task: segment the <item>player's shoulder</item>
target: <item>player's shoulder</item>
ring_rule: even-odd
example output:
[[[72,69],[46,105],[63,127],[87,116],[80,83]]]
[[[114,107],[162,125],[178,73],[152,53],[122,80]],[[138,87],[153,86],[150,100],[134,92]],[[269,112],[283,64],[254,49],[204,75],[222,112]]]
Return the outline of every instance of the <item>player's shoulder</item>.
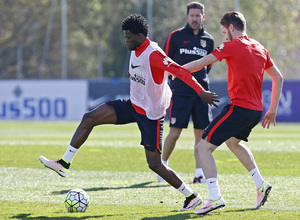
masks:
[[[235,50],[235,48],[237,48],[236,42],[235,44],[234,41],[229,41],[221,43],[218,47],[215,48],[215,52],[219,52],[220,53],[225,51],[229,51],[231,52]]]
[[[204,31],[202,36],[205,38],[209,39],[210,40],[214,41],[214,40],[213,36],[206,31]]]
[[[249,41],[250,41],[254,44],[264,49],[266,48],[260,43],[260,42],[253,38],[248,37]]]
[[[153,50],[151,54],[152,57],[156,57],[159,58],[157,57],[163,58],[167,56],[163,50],[162,49],[162,48],[157,45],[158,46],[153,47]]]
[[[183,28],[179,28],[175,30],[170,33],[170,36],[175,37],[179,36],[183,34],[183,29],[185,28],[181,27]]]

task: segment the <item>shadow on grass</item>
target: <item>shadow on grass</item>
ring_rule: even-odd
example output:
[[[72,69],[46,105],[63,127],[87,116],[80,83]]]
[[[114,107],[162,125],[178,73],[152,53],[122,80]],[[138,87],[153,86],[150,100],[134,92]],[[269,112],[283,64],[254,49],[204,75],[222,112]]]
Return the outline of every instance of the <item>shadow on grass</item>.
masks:
[[[205,216],[201,216],[191,213],[184,212],[182,213],[175,211],[179,214],[173,215],[164,216],[154,217],[149,217],[141,218],[141,220],[162,220],[160,219],[165,220],[180,220],[187,219],[200,218]]]
[[[80,219],[91,219],[104,218],[104,219],[108,217],[120,217],[124,216],[122,214],[110,215],[103,215],[85,216],[75,216],[77,214],[73,212],[74,216],[62,216],[55,217],[39,216],[31,217],[31,214],[19,214],[11,217],[10,219],[30,219],[34,220],[49,219],[65,220]]]
[[[181,213],[176,210],[170,212],[177,213],[179,214],[167,216],[151,217],[147,217],[140,219],[143,220],[158,220],[162,219],[167,220],[189,219],[198,219],[208,217],[212,218],[211,217],[218,219],[220,219],[220,216],[223,212],[223,214],[228,213],[237,213],[242,212],[253,211],[258,210],[255,208],[249,208],[245,209],[237,209],[215,210],[206,214],[201,215],[197,215],[192,213],[189,213],[185,212]]]
[[[85,189],[84,190],[88,192],[95,191],[100,191],[111,190],[126,189],[143,188],[155,188],[168,187],[171,185],[162,184],[164,185],[148,185],[154,182],[143,182],[145,183],[135,184],[130,186],[112,187],[96,187]],[[55,195],[65,194],[70,190],[63,190],[59,191],[53,191],[52,194]]]
[[[188,212],[179,212],[176,210],[170,211],[175,215],[171,215],[152,217],[146,217],[140,219],[142,220],[161,220],[159,219],[168,220],[189,219],[198,219],[208,217],[213,217],[218,219],[220,217],[221,213],[226,214],[242,212],[253,211],[258,210],[254,208],[248,208],[246,209],[236,209],[216,210],[211,212],[203,215],[195,215],[194,213]],[[76,216],[77,213],[72,213],[72,216],[58,216],[54,217],[42,216],[30,216],[33,214],[22,213],[24,214],[20,214],[10,217],[10,219],[30,219],[34,220],[47,219],[67,220],[76,219],[91,219],[104,218],[102,219],[108,218],[115,217],[116,219],[120,217],[125,217],[123,214],[116,214],[110,215],[112,214],[104,215],[96,215]],[[127,215],[126,213],[126,217],[129,217]]]
[[[259,209],[255,208],[246,208],[244,209],[227,209],[222,212],[228,213],[235,212],[240,212],[251,211],[255,211]]]
[[[72,213],[71,212],[72,216],[58,216],[54,217],[44,216],[31,216],[32,214],[27,213],[29,214],[22,213],[24,214],[20,214],[10,217],[10,219],[28,219],[35,220],[50,219],[55,220],[53,219],[62,220],[83,219],[102,219],[113,218],[117,219],[121,218],[121,219],[125,218],[128,219],[128,214],[114,214],[98,215],[94,215],[76,216],[76,214],[81,214],[79,213]],[[145,217],[140,219],[143,220],[156,220],[162,219],[169,220],[190,219],[194,218],[205,217],[206,216],[201,216],[188,212],[179,212],[176,210],[170,212],[176,213],[175,215],[171,215],[155,217]],[[143,214],[145,213],[135,213],[135,215]]]

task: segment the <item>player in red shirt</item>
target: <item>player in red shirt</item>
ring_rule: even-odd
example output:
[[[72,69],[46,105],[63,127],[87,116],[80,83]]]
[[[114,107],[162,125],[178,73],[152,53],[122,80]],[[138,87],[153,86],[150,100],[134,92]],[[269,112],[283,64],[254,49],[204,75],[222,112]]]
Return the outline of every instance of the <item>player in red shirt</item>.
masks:
[[[201,140],[197,146],[197,150],[200,158],[202,168],[207,179],[207,183],[209,191],[209,198],[204,206],[195,212],[195,214],[205,214],[215,209],[225,207],[225,202],[219,190],[217,175],[217,169],[212,153],[218,146],[225,142],[228,147],[237,157],[249,172],[252,176],[256,186],[257,194],[256,209],[265,203],[272,187],[270,184],[263,179],[255,162],[252,152],[240,140],[246,141],[251,131],[259,122],[261,118],[263,109],[262,102],[262,94],[261,90],[264,71],[272,78],[272,99],[270,108],[264,116],[262,120],[262,126],[268,128],[273,121],[275,127],[275,120],[281,92],[282,88],[283,78],[280,72],[272,60],[267,50],[257,41],[247,36],[246,31],[246,21],[243,15],[239,12],[228,12],[221,19],[222,30],[226,37],[227,42],[223,43],[210,54],[203,58],[189,63],[183,66],[183,67],[192,72],[197,71],[210,64],[225,59],[228,66],[228,91],[230,98],[228,105],[224,107],[223,111],[217,116],[205,130]]]

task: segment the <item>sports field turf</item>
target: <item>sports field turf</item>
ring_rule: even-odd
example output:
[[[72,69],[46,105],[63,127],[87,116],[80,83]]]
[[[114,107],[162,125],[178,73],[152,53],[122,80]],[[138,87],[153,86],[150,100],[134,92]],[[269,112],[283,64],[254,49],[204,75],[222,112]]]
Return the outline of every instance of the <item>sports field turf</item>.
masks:
[[[218,169],[220,190],[226,202],[226,207],[203,216],[194,215],[193,211],[183,212],[176,212],[182,206],[184,199],[181,194],[166,183],[158,183],[156,175],[147,166],[143,147],[139,145],[140,139],[140,134],[135,124],[120,126],[107,125],[95,128],[90,137],[75,157],[69,174],[66,178],[62,178],[52,171],[43,167],[38,158],[40,154],[52,159],[58,159],[63,155],[76,128],[78,123],[72,122],[11,122],[1,121],[0,126],[0,219],[57,219],[61,220],[82,219],[142,219],[147,220],[170,219],[281,219],[300,219],[300,124],[290,123],[280,123],[268,130],[258,125],[251,134],[247,146],[252,150],[262,174],[267,181],[273,185],[269,200],[261,209],[255,210],[256,191],[252,178],[231,152],[223,145],[214,153]],[[204,200],[209,196],[206,184],[192,184],[194,171],[193,144],[193,134],[191,124],[189,130],[184,130],[169,163],[170,167],[174,169]],[[68,213],[63,204],[64,197],[68,190],[73,188],[81,188],[87,191],[91,200],[91,205],[85,213]],[[168,125],[166,122],[164,136],[168,133]]]

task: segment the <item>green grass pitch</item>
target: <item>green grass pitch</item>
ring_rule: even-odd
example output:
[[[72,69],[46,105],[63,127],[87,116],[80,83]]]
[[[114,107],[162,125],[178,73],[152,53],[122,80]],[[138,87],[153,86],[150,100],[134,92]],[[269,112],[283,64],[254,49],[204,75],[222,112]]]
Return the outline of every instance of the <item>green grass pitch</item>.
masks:
[[[78,124],[74,122],[19,122],[1,121],[0,126],[0,219],[90,219],[141,219],[145,220],[172,219],[275,219],[300,219],[300,124],[294,123],[279,123],[267,130],[258,125],[251,134],[247,146],[252,150],[263,177],[274,186],[267,203],[259,210],[255,210],[256,191],[252,178],[231,152],[222,144],[214,153],[218,169],[218,176],[221,192],[226,202],[226,207],[203,216],[194,215],[193,211],[180,213],[176,211],[182,206],[184,199],[180,193],[166,183],[158,183],[156,175],[147,166],[143,147],[139,145],[140,141],[140,132],[135,124],[118,126],[110,125],[99,126],[93,130],[89,139],[79,151],[74,160],[69,174],[66,178],[62,178],[52,171],[43,167],[37,158],[40,154],[52,159],[58,159],[63,155]],[[205,200],[208,196],[207,184],[192,184],[194,171],[193,144],[193,137],[192,124],[188,129],[183,131],[182,135],[170,160],[169,165]],[[68,213],[63,204],[66,193],[73,188],[82,188],[89,194],[91,203],[86,213]],[[168,131],[168,122],[165,125],[164,138]]]

